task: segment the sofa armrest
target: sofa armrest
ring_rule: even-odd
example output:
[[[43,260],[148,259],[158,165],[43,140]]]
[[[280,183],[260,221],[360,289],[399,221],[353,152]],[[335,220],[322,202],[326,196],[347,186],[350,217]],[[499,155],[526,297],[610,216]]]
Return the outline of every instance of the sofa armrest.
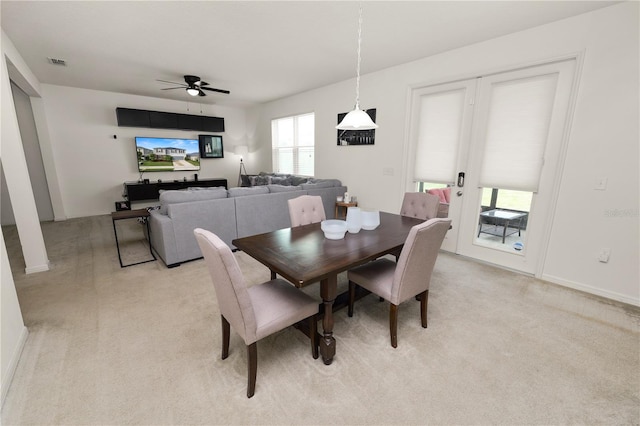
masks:
[[[179,263],[172,219],[166,215],[161,213],[157,210],[152,210],[150,213],[149,221],[151,237],[151,244],[154,250],[160,257],[164,261],[167,266],[172,266]]]

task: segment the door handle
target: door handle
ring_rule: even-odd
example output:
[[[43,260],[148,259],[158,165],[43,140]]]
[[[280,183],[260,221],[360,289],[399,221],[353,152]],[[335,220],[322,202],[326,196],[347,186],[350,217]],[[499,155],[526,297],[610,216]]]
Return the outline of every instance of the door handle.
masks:
[[[459,197],[463,195],[463,192],[461,191],[457,191],[456,195]]]

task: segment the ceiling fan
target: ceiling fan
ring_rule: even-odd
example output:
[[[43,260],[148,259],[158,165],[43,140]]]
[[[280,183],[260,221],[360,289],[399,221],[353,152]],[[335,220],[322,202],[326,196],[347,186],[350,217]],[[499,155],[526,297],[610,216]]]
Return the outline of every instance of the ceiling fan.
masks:
[[[185,89],[189,95],[194,96],[206,96],[203,90],[227,94],[231,91],[226,90],[208,87],[209,83],[201,80],[200,77],[192,75],[185,75],[184,77],[185,83],[181,83],[162,80],[156,80],[161,82],[173,84],[177,84],[177,87],[172,87],[161,89],[162,90]]]

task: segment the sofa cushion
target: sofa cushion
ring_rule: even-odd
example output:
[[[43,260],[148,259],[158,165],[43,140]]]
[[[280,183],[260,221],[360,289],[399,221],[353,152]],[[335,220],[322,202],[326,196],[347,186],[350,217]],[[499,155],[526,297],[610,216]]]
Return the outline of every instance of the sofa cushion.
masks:
[[[164,191],[159,195],[160,207],[160,214],[167,214],[167,206],[173,204],[207,200],[227,198],[227,191],[222,187],[218,187],[214,188],[209,188],[206,190],[172,190]]]
[[[251,184],[251,186],[255,186],[266,185],[270,183],[270,178],[272,177],[265,175],[257,175],[253,176],[253,175],[248,177]]]
[[[290,176],[286,177],[273,176],[271,177],[270,178],[270,184],[276,185],[291,186],[292,184],[292,180]]]
[[[429,189],[427,192],[430,194],[435,195],[439,197],[441,203],[449,203],[450,201],[450,194],[451,190],[450,186],[445,188],[439,188]]]
[[[217,186],[219,187],[191,187],[185,188],[189,191],[218,191],[221,189],[226,192],[226,188],[222,186]]]
[[[268,188],[270,193],[287,192],[294,191],[298,191],[302,190],[301,186],[281,185],[275,185],[271,184],[273,185],[267,185],[267,189]]]
[[[294,186],[298,186],[302,184],[306,183],[310,180],[309,179],[308,177],[301,176],[297,176],[293,175],[292,177],[291,175],[291,185]]]
[[[230,198],[237,197],[262,194],[268,194],[269,190],[267,186],[259,186],[255,187],[240,187],[232,188],[227,191]]]
[[[302,189],[315,189],[326,188],[330,188],[335,186],[333,182],[326,181],[322,182],[315,181],[314,183],[308,183],[302,184],[300,185]]]

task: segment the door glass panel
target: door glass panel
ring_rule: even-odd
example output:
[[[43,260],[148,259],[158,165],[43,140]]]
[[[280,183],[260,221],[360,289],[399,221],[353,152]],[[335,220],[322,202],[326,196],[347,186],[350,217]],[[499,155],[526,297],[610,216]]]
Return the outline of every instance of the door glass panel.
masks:
[[[416,186],[415,188],[416,192],[428,192],[432,189],[431,193],[440,197],[440,203],[438,213],[438,217],[445,218],[449,217],[449,204],[451,192],[451,187],[446,184],[430,182],[416,182]]]
[[[482,188],[482,194],[480,204],[477,233],[475,243],[482,246],[510,252],[523,253],[526,245],[527,226],[533,197],[533,192],[509,190],[497,188]]]

